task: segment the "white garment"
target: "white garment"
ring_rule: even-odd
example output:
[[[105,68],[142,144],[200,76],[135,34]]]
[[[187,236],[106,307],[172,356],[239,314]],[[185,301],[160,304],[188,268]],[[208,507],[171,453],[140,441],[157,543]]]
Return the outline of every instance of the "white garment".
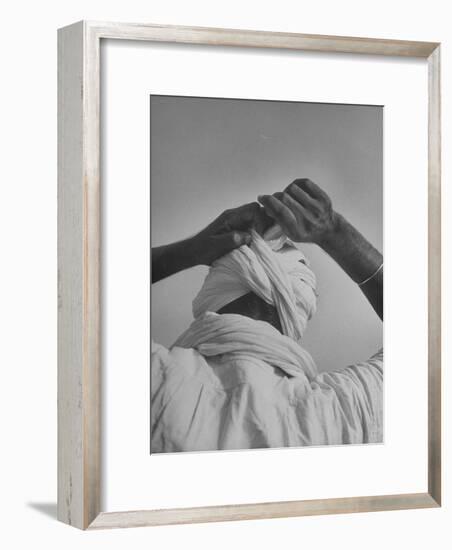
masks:
[[[152,352],[151,405],[151,453],[165,452],[362,443],[377,443],[382,441],[383,421],[383,350],[367,361],[333,372],[318,374],[312,358],[301,346],[266,323],[237,315],[222,315],[207,313],[192,324],[170,351],[159,344],[153,344]]]
[[[382,351],[368,361],[334,372],[319,374],[311,356],[301,345],[304,329],[316,306],[315,277],[301,252],[286,242],[284,237],[267,242],[252,230],[252,245],[240,247],[215,262],[193,304],[195,320],[170,350],[154,343],[152,350],[151,403],[151,453],[189,451],[382,442],[382,416],[383,358]],[[265,322],[234,314],[218,314],[213,312],[250,291],[277,308],[284,334]]]

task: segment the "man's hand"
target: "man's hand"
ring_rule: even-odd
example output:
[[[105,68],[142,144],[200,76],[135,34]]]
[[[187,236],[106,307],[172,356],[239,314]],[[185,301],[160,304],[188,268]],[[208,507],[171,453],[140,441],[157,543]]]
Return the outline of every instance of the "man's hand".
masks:
[[[152,248],[152,282],[156,282],[180,271],[198,265],[211,265],[214,261],[232,250],[250,242],[249,230],[253,228],[261,235],[274,222],[258,203],[254,202],[224,212],[198,234],[185,240],[158,247]]]
[[[273,220],[267,215],[264,209],[256,201],[236,208],[230,209],[225,211],[203,230],[191,239],[191,244],[193,252],[198,264],[211,265],[214,261],[232,250],[250,242],[250,238],[249,229],[254,228],[259,234],[263,234],[268,227],[273,224]]]
[[[278,192],[273,195],[265,195],[258,198],[259,202],[264,206],[265,212],[277,222],[288,237],[297,242],[306,242],[318,244],[331,258],[335,260],[350,277],[354,281],[359,284],[362,291],[381,319],[383,319],[383,272],[381,268],[383,261],[382,255],[342,216],[334,211],[329,196],[319,187],[309,179],[297,179],[282,192]]]
[[[330,198],[322,189],[308,178],[294,180],[282,193],[278,192],[273,195],[265,195],[258,197],[259,202],[264,206],[265,212],[277,222],[289,238],[296,242],[309,242],[321,245],[324,240],[328,238],[335,229],[337,216],[333,209]]]

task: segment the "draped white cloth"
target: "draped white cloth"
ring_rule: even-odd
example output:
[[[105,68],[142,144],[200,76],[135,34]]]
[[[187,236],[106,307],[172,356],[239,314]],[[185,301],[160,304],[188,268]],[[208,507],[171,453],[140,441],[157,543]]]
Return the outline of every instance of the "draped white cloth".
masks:
[[[317,373],[317,368],[310,354],[292,339],[279,333],[279,331],[267,322],[254,320],[238,314],[218,314],[211,312],[207,312],[192,323],[188,330],[183,333],[173,346],[184,348],[194,348],[205,357],[209,357],[227,354],[232,359],[242,358],[248,361],[258,359],[279,368],[289,376],[307,376],[312,379]]]
[[[308,321],[315,312],[316,306],[316,278],[302,252],[283,236],[267,241],[255,231],[251,230],[252,241],[250,246],[244,245],[214,262],[201,289],[193,302],[193,314],[195,319],[207,311],[216,312],[227,304],[251,291],[260,297],[267,303],[275,306],[278,312],[284,334],[300,342]]]
[[[279,332],[268,324],[237,315],[207,313],[194,322],[170,351],[155,342],[152,349],[151,410],[151,453],[169,452],[360,443],[382,443],[383,421],[382,385],[383,381],[383,355],[381,351],[369,360],[337,371],[318,374],[311,357],[299,344]]]
[[[367,361],[333,372],[319,374],[312,356],[301,346],[302,336],[307,322],[316,309],[315,277],[302,253],[282,238],[266,242],[253,230],[251,247],[242,246],[214,263],[193,305],[195,319],[170,350],[153,342],[151,374],[151,453],[207,450],[381,442],[383,422],[383,350]],[[251,291],[277,308],[284,334],[265,322],[234,314],[216,314],[220,307]]]

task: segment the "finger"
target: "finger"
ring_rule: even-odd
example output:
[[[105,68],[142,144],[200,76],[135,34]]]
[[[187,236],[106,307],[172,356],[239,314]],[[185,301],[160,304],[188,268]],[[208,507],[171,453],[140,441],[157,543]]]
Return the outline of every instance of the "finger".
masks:
[[[276,215],[270,207],[266,205],[263,205],[263,208],[266,214],[272,221],[272,225],[274,225],[276,221],[277,223]]]
[[[321,210],[321,206],[317,200],[313,198],[300,187],[295,184],[291,184],[284,192],[288,195],[301,205],[303,206],[305,210],[317,211],[317,212]]]
[[[253,203],[248,203],[240,206],[233,210],[233,214],[243,222],[247,223],[252,222],[256,215],[256,214],[261,208],[258,202],[251,202]]]
[[[264,235],[265,231],[274,225],[274,221],[272,217],[269,216],[263,207],[259,207],[259,211],[257,213],[253,222],[253,227],[261,236]]]
[[[296,200],[286,192],[282,194],[281,201],[292,211],[295,217],[300,216],[307,219],[311,218],[309,210],[301,203]]]
[[[268,203],[268,195],[258,195],[257,199],[263,208],[267,215],[274,219],[274,215],[273,211],[269,208]]]
[[[252,227],[262,236],[267,228],[268,229],[274,223],[273,221],[258,202],[254,202],[245,205],[241,207],[243,210],[239,215],[243,216],[244,221],[245,219],[245,224],[244,228],[248,229]]]
[[[302,179],[297,179],[292,183],[294,184],[315,199],[320,199],[320,200],[329,202],[330,200],[329,196],[316,184],[311,180],[307,178],[300,178]]]
[[[256,207],[259,208],[259,204],[257,203],[250,203],[242,205],[241,206],[225,210],[220,217],[223,224],[231,229],[236,228],[240,225],[245,225],[252,219],[253,215],[253,211]]]
[[[227,212],[226,221],[230,229],[244,230],[253,227],[261,236],[267,228],[273,223],[258,202],[253,202],[241,206]]]
[[[214,237],[215,248],[217,257],[221,257],[234,249],[246,244],[250,244],[251,240],[250,234],[245,232],[239,231],[232,231],[232,232],[221,235]]]
[[[297,226],[297,221],[295,216],[291,210],[280,200],[274,196],[268,195],[259,196],[258,199],[267,211],[281,226],[285,232],[296,232]]]
[[[283,192],[277,192],[272,195],[287,206],[294,213],[295,217],[300,216],[309,217],[309,210],[301,204],[295,200],[285,191]]]

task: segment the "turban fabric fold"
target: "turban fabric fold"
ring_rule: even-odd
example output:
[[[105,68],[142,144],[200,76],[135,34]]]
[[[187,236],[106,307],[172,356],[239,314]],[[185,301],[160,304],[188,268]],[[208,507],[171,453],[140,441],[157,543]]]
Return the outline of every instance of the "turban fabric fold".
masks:
[[[252,291],[267,303],[276,307],[284,334],[299,342],[305,329],[307,322],[316,310],[316,279],[304,255],[280,231],[274,239],[275,234],[274,229],[262,237],[252,228],[250,245],[243,245],[215,261],[212,265],[200,291],[193,301],[193,314],[196,319],[208,311],[216,312],[226,305]]]

